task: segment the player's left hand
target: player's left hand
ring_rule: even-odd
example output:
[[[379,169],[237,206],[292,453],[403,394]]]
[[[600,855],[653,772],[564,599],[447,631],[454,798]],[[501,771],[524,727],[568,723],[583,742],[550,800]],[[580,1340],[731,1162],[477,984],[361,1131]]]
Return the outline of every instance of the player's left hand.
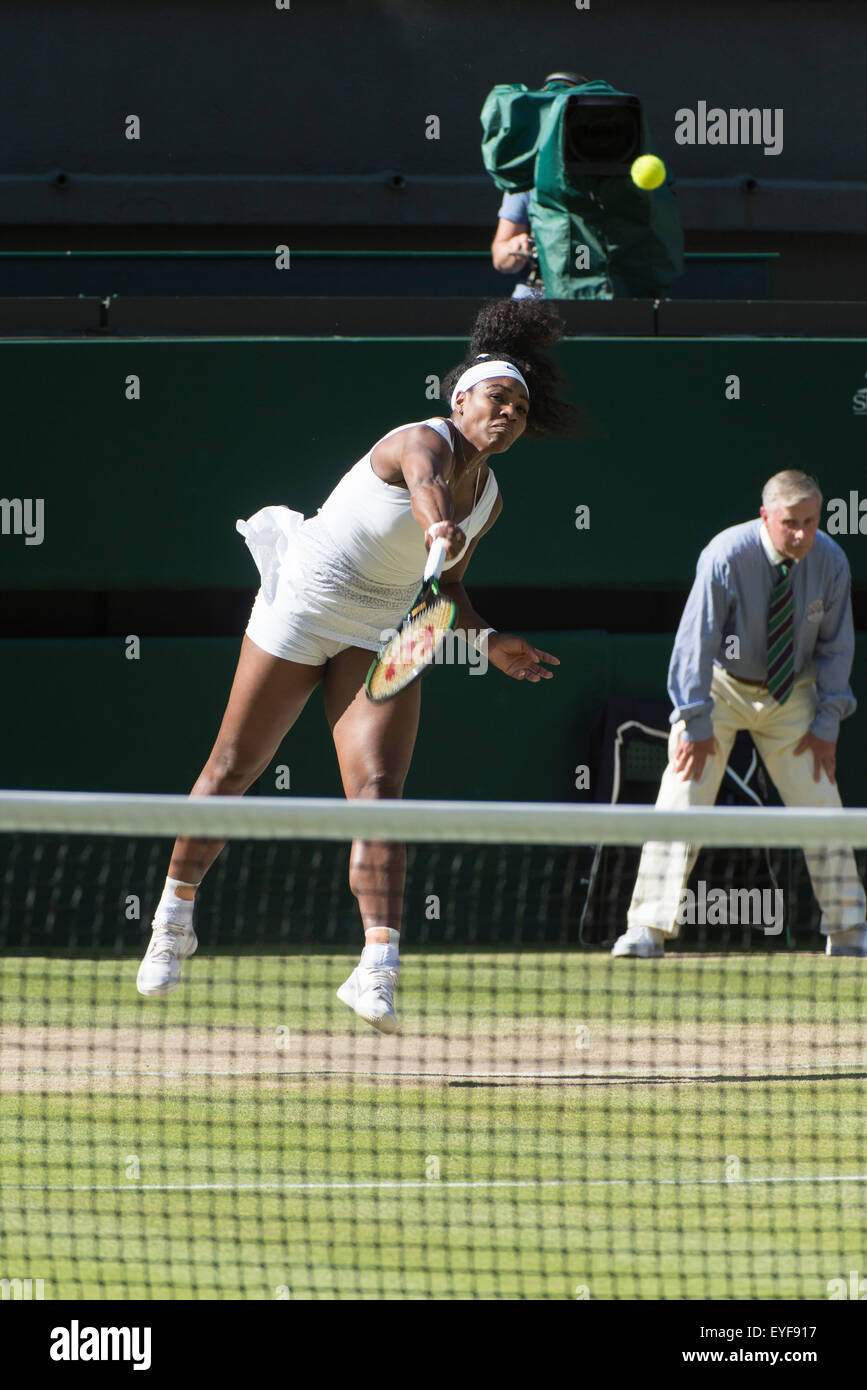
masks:
[[[560,665],[559,659],[551,654],[536,648],[519,635],[497,632],[490,635],[488,639],[488,655],[491,663],[510,677],[537,683],[540,679],[552,679],[553,672],[544,669],[541,663],[545,662],[551,665]]]
[[[835,772],[836,766],[836,743],[819,738],[809,730],[794,749],[794,755],[798,756],[812,749],[814,763],[813,780],[819,783],[823,769],[832,785],[836,782]]]

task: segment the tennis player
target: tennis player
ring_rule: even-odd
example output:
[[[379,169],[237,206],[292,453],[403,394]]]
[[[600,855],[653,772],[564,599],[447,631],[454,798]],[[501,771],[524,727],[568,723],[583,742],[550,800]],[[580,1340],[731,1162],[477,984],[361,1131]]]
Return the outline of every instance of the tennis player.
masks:
[[[268,766],[314,689],[321,684],[346,798],[400,798],[417,736],[421,685],[416,681],[387,703],[374,704],[364,696],[364,678],[384,633],[396,627],[415,597],[432,539],[442,537],[448,549],[440,589],[457,604],[456,631],[477,633],[491,663],[513,679],[537,683],[550,678],[558,659],[517,635],[494,631],[473,608],[462,583],[472,551],[502,513],[502,499],[489,460],[505,453],[524,435],[541,437],[575,433],[577,414],[559,395],[560,378],[545,349],[560,338],[563,324],[542,304],[527,300],[488,303],[478,315],[466,359],[442,381],[451,416],[398,426],[381,438],[343,477],[315,516],[306,519],[284,507],[267,507],[238,526],[255,558],[263,581],[252,610],[225,714],[211,754],[190,795],[242,795]],[[394,1032],[405,870],[404,845],[355,840],[350,856],[350,887],[359,904],[366,940],[359,965],[337,992],[340,999],[381,1032]],[[197,949],[193,915],[196,892],[225,841],[177,839],[148,948],[137,975],[138,991],[149,998],[167,996],[180,984],[181,962]]]
[[[696,578],[679,625],[669,670],[668,689],[674,706],[668,757],[655,806],[664,810],[714,804],[738,730],[748,730],[783,801],[790,806],[841,807],[836,781],[836,747],[840,724],[857,707],[849,683],[854,651],[849,568],[844,551],[819,528],[823,498],[815,479],[800,471],[787,469],[772,476],[764,486],[759,518],[724,530],[711,540],[699,557]],[[677,936],[682,894],[698,853],[698,846],[652,841],[644,846],[625,931],[612,946],[613,957],[661,957],[665,942]],[[867,957],[865,895],[851,849],[804,850],[830,956]]]

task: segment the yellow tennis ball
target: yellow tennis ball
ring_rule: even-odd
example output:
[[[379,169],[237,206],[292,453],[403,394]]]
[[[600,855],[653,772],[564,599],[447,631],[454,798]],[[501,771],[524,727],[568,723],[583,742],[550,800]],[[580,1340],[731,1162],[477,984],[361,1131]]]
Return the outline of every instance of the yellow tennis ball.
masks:
[[[630,172],[632,179],[637,186],[647,191],[655,189],[663,183],[666,177],[666,168],[662,160],[654,155],[642,155],[633,162]]]

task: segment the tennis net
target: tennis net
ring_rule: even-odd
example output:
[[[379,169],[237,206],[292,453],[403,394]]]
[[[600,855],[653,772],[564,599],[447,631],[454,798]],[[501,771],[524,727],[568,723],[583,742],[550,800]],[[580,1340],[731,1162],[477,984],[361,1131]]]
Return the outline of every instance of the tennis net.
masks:
[[[0,796],[0,1285],[3,1297],[62,1299],[489,1298],[824,1299],[862,1267],[867,1239],[867,1134],[864,1123],[866,958],[826,954],[816,895],[830,921],[853,922],[867,843],[867,812],[713,808],[669,813],[646,807],[302,801],[5,793]],[[376,1032],[335,996],[364,944],[348,877],[351,838],[407,844],[405,926],[394,1035]],[[136,975],[176,834],[229,840],[204,882],[195,908],[199,947],[169,998],[143,999]],[[662,956],[612,958],[611,944],[624,933],[644,841],[644,902],[676,898],[680,921]],[[686,881],[687,841],[704,846]]]

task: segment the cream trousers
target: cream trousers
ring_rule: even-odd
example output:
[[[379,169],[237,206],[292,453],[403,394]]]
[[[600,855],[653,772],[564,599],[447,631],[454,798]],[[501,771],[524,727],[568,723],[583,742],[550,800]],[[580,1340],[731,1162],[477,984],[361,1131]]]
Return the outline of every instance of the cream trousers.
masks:
[[[673,770],[673,761],[685,724],[681,720],[673,726],[668,744],[669,762],[662,778],[656,804],[661,809],[683,809],[714,804],[738,730],[748,730],[785,805],[795,806],[838,807],[842,805],[837,789],[822,770],[820,782],[813,781],[814,761],[811,749],[795,757],[793,751],[810,726],[816,710],[815,667],[807,667],[797,679],[789,700],[780,707],[764,687],[744,684],[715,665],[712,683],[713,706],[712,719],[717,751],[707,760],[700,780],[683,781]],[[676,938],[681,897],[701,846],[667,842],[649,842],[643,847],[637,878],[628,914],[628,927],[652,927]],[[806,850],[804,854],[817,901],[821,909],[823,934],[865,923],[865,896],[851,849]]]

